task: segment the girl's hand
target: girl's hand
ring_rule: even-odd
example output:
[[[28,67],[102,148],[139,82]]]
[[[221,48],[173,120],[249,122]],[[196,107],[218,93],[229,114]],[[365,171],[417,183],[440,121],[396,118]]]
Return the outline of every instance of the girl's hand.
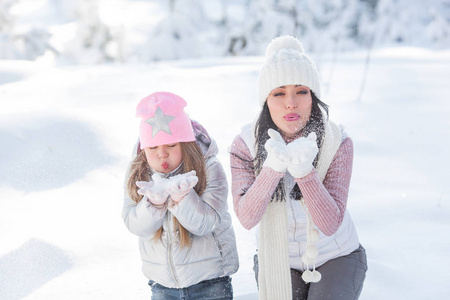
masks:
[[[288,168],[289,173],[295,178],[302,178],[306,176],[311,172],[313,168],[312,164],[318,152],[318,149],[316,141],[317,137],[315,132],[311,132],[306,138],[302,137],[287,145],[287,150],[290,162]]]
[[[168,199],[169,195],[165,189],[166,183],[168,180],[163,178],[158,174],[152,174],[152,181],[137,181],[136,184],[140,189],[136,192],[141,195],[146,196],[152,204],[157,205],[163,205]]]
[[[287,146],[278,131],[269,128],[268,133],[270,137],[265,144],[265,148],[267,152],[267,157],[262,166],[268,167],[278,172],[282,172],[282,173],[286,172],[288,164]]]
[[[166,189],[170,196],[173,201],[177,203],[181,201],[190,191],[198,182],[198,178],[195,171],[191,171],[184,174],[180,174],[172,177],[167,180]]]

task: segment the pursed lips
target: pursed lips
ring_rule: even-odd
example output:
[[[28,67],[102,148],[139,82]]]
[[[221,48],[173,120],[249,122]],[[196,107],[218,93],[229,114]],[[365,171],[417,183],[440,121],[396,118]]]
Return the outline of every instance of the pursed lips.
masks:
[[[287,121],[295,121],[299,119],[300,117],[299,115],[294,113],[292,113],[285,115],[283,118]]]

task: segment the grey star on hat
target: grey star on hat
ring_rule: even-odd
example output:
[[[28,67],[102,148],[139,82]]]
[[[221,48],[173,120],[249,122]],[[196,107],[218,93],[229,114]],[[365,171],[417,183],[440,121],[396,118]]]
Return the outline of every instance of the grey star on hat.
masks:
[[[161,130],[171,135],[172,135],[169,125],[169,123],[176,117],[168,115],[164,115],[164,114],[160,107],[158,107],[153,117],[146,120],[145,122],[150,125],[152,126],[152,137],[153,137]]]

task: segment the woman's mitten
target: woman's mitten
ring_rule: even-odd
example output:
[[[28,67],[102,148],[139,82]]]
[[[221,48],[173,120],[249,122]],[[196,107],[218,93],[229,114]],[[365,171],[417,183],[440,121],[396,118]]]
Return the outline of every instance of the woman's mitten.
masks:
[[[315,132],[311,132],[306,138],[304,137],[299,138],[291,143],[287,145],[287,150],[290,162],[288,168],[288,172],[295,178],[302,178],[308,175],[312,171],[313,167],[313,162],[318,152],[318,149],[316,141],[317,137]]]
[[[282,172],[282,173],[286,172],[288,161],[287,148],[286,144],[277,130],[269,129],[268,134],[270,137],[265,144],[265,148],[267,152],[267,157],[263,164],[264,167],[268,167],[278,172]]]

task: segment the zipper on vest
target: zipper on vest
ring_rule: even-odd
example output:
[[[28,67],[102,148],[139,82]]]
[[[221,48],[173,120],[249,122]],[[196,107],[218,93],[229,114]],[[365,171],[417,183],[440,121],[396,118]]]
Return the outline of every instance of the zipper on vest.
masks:
[[[213,239],[214,237],[215,242],[220,254],[221,259],[221,263],[223,267],[224,262],[223,251],[222,247],[214,231],[212,233]]]
[[[167,257],[169,268],[171,272],[177,288],[179,288],[179,283],[176,274],[173,261],[173,244],[172,233],[174,232],[173,223],[173,218],[171,213],[169,210],[168,215],[168,255]]]

